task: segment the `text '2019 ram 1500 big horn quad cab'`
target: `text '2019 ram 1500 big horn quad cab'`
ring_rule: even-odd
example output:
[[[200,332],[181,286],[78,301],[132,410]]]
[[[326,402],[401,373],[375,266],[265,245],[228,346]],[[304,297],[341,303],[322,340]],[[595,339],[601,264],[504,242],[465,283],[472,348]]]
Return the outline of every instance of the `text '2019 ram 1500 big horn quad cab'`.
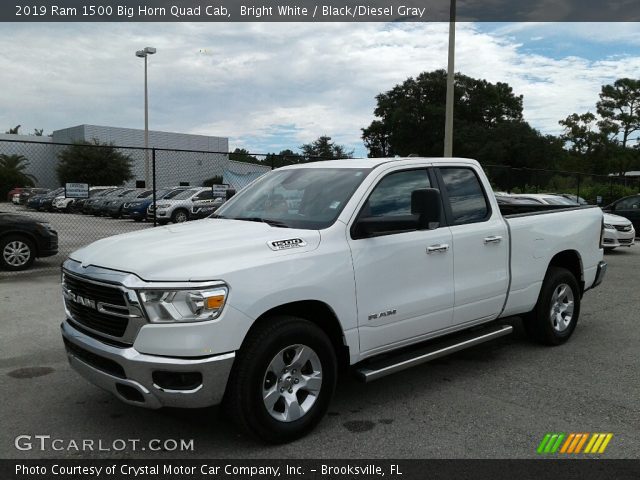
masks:
[[[285,167],[262,176],[225,203],[212,218],[105,238],[73,253],[63,264],[62,285],[67,318],[60,327],[70,363],[82,376],[128,403],[148,407],[203,407],[223,402],[241,428],[269,442],[284,442],[303,436],[324,416],[333,394],[338,370],[350,366],[365,382],[512,332],[512,326],[500,319],[521,314],[531,337],[553,346],[567,341],[577,324],[583,292],[601,283],[606,269],[601,243],[603,214],[599,208],[514,205],[498,206],[486,176],[476,161],[461,159],[397,158],[330,161]]]

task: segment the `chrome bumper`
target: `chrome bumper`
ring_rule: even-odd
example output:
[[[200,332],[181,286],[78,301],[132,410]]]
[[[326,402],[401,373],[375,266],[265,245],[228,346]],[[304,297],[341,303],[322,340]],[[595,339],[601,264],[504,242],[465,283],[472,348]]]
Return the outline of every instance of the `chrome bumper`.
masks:
[[[214,405],[221,402],[235,356],[234,352],[210,357],[193,359],[156,356],[141,354],[132,347],[120,348],[105,344],[77,330],[66,321],[61,324],[61,331],[70,365],[81,375],[94,384],[112,393],[125,403],[155,409],[163,407],[198,408]],[[153,372],[190,373],[200,373],[203,381],[196,387],[189,390],[170,390],[156,385],[153,379]]]
[[[595,288],[601,284],[603,280],[607,270],[607,263],[603,261],[601,261],[598,265],[595,279],[591,287],[591,288]]]

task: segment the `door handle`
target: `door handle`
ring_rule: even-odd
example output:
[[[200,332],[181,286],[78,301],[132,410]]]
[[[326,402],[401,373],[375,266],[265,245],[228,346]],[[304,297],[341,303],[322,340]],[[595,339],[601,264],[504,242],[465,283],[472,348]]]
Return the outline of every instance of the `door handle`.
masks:
[[[502,236],[492,236],[484,238],[484,243],[487,244],[496,244],[501,242],[503,238]]]
[[[427,254],[440,253],[444,253],[449,250],[449,245],[447,244],[441,244],[437,245],[433,245],[428,247],[427,250]]]

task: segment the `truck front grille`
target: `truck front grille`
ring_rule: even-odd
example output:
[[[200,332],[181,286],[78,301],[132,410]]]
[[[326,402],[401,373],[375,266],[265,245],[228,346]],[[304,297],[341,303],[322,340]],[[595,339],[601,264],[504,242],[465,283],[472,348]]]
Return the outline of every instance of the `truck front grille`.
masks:
[[[129,320],[126,315],[128,308],[123,291],[114,286],[90,282],[80,278],[64,273],[63,286],[67,293],[64,298],[65,305],[73,321],[93,331],[114,337],[122,337],[126,332]],[[114,306],[117,310],[121,311],[125,316],[113,314],[106,311],[100,311],[101,304]]]

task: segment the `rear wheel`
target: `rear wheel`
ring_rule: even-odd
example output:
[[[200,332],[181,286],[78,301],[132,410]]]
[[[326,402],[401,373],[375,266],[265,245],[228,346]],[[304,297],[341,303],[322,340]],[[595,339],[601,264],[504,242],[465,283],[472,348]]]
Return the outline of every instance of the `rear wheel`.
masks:
[[[536,306],[524,319],[524,327],[531,338],[541,343],[549,345],[559,345],[565,342],[571,337],[579,319],[581,294],[578,283],[573,274],[566,269],[551,266],[546,274]]]
[[[237,423],[245,432],[271,443],[283,443],[302,437],[314,428],[326,412],[334,392],[337,374],[337,363],[334,349],[328,337],[317,325],[297,317],[281,316],[268,319],[249,334],[237,356],[225,396],[225,406]]]
[[[35,250],[33,242],[26,237],[19,235],[11,235],[0,239],[0,264],[5,270],[16,271],[25,270],[31,266],[35,259]]]

